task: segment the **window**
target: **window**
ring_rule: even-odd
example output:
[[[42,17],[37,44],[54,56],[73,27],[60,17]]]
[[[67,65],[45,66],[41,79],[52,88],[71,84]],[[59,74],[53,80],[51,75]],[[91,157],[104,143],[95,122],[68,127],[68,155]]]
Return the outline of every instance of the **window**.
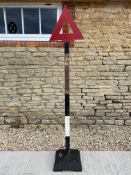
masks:
[[[60,16],[62,7],[61,4],[41,5],[29,4],[25,5],[19,4],[21,5],[17,5],[11,4],[13,5],[0,5],[0,40],[4,40],[23,41],[49,41],[50,37],[55,26]]]
[[[52,33],[52,31],[57,21],[56,18],[57,14],[55,9],[41,9],[41,19],[42,29],[41,27],[42,31],[42,34],[48,34]]]
[[[4,9],[6,10],[6,18],[7,28],[7,32],[8,34],[12,32],[9,31],[14,28],[10,28],[11,22],[15,22],[13,23],[16,24],[16,32],[14,31],[16,34],[22,34],[22,26],[21,17],[21,13],[19,12],[21,12],[20,8],[8,8]]]
[[[24,33],[27,34],[38,34],[40,33],[39,24],[39,10],[36,8],[25,8],[23,9],[24,19]]]

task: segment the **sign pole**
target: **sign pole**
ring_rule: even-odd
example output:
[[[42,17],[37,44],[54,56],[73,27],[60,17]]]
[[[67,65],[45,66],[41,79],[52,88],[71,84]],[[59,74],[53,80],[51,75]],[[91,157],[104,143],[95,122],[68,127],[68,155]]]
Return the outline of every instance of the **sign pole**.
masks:
[[[65,149],[60,149],[56,151],[56,154],[54,167],[53,171],[82,171],[82,168],[80,156],[80,151],[76,149],[70,149],[70,94],[69,77],[69,54],[70,50],[69,45],[69,41],[65,41],[64,44],[64,51],[65,55],[64,57],[65,75]]]
[[[65,141],[66,153],[70,154],[69,153],[70,147],[70,94],[69,79],[69,42],[65,42],[64,44],[65,58],[64,62],[65,64]]]

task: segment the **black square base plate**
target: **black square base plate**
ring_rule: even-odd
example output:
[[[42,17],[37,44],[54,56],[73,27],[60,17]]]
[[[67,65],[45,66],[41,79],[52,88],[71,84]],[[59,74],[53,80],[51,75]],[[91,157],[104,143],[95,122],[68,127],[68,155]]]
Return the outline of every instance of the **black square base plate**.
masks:
[[[67,154],[66,154],[64,149],[60,149],[56,151],[55,162],[54,166],[53,171],[78,171],[78,172],[82,171],[82,168],[80,156],[80,151],[76,149],[70,149],[69,153]]]

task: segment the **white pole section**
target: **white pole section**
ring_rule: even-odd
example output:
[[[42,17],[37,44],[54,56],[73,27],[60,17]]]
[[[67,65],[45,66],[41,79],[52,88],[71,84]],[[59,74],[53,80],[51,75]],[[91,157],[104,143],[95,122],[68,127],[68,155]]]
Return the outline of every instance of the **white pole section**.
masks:
[[[65,137],[70,137],[70,116],[65,116]]]

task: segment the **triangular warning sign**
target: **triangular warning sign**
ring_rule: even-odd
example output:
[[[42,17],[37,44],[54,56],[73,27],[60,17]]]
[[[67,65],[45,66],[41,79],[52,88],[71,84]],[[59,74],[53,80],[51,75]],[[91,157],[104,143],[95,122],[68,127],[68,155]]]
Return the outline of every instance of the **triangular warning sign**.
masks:
[[[69,41],[73,40],[84,39],[81,32],[80,31],[77,26],[75,22],[74,22],[72,17],[66,6],[65,6],[63,11],[54,30],[50,39],[50,41],[55,40]],[[73,33],[65,34],[60,34],[60,32],[65,22],[69,24],[70,24],[70,28],[72,29]]]

